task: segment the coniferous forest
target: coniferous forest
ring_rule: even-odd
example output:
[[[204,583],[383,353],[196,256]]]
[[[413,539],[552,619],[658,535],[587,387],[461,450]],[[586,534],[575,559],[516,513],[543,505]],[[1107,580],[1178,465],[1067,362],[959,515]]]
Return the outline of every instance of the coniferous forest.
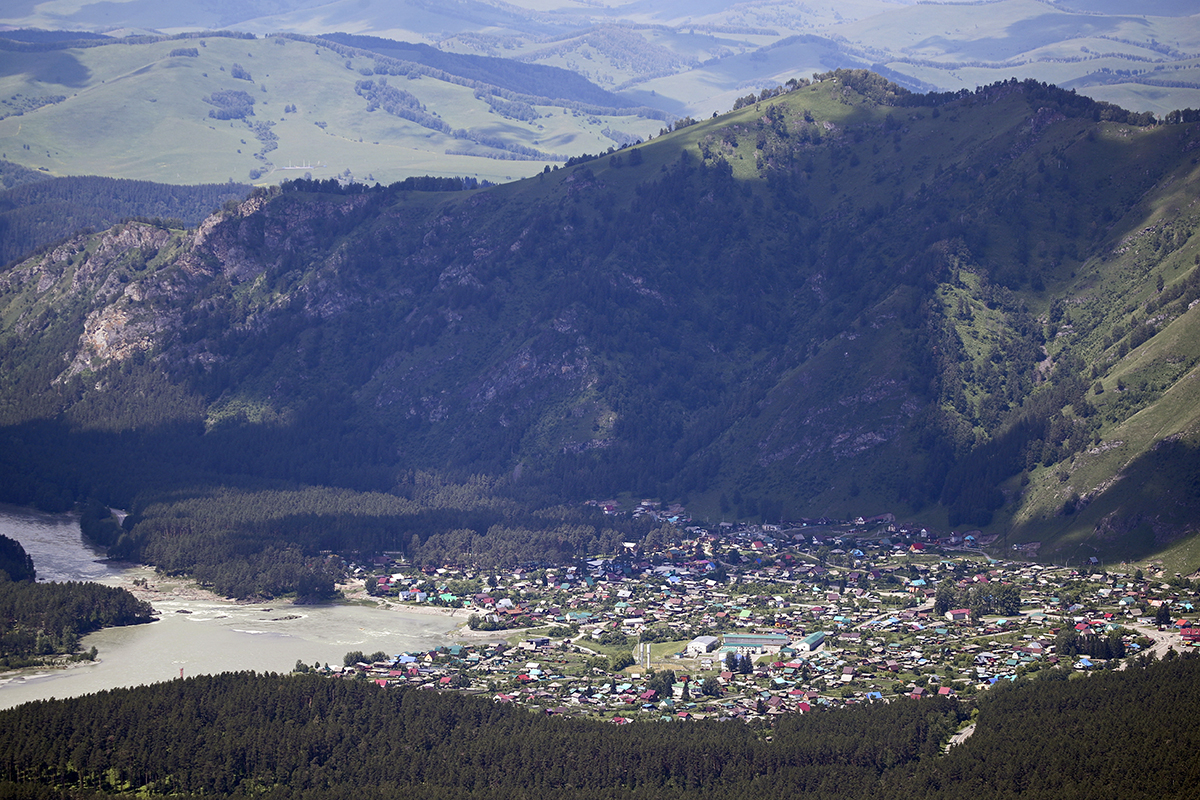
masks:
[[[89,582],[44,583],[0,581],[0,667],[14,668],[40,663],[53,656],[74,656],[78,650],[80,637],[103,628],[151,622],[154,617],[149,603],[137,600],[128,590]]]
[[[1194,757],[1200,736],[1193,719],[1200,710],[1200,657],[1189,655],[1075,678],[1060,670],[998,688],[979,698],[976,710],[947,699],[907,700],[780,718],[758,727],[737,722],[603,724],[534,714],[484,698],[402,688],[382,689],[370,681],[231,673],[106,692],[69,701],[43,701],[0,713],[0,728],[11,733],[0,739],[0,796],[13,798],[123,796],[329,798],[365,795],[383,798],[836,798],[840,800],[946,800],[969,797],[1032,799],[1117,798],[1193,798],[1200,772]],[[977,711],[975,733],[944,753],[948,736]]]
[[[81,229],[102,229],[128,218],[152,218],[194,225],[228,201],[244,197],[251,187],[241,184],[214,184],[194,186],[175,186],[151,182],[90,176],[51,178],[7,162],[0,162],[0,250],[0,264],[6,264],[39,248],[46,247]]]
[[[0,581],[32,581],[36,579],[36,570],[30,557],[18,542],[6,536],[0,535]]]
[[[94,648],[89,654],[78,655],[80,637],[103,628],[144,623],[154,620],[153,610],[149,603],[137,599],[127,590],[89,582],[37,583],[34,564],[20,543],[0,534],[0,668],[15,668],[47,663],[59,657],[77,658],[95,656]]]

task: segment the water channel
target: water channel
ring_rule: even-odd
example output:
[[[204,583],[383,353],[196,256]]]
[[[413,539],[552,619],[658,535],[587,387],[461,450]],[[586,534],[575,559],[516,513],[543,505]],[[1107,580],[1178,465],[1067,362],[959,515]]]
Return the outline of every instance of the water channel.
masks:
[[[228,671],[288,672],[299,659],[309,665],[317,663],[341,664],[346,651],[399,653],[448,643],[461,620],[434,613],[346,604],[315,606],[279,602],[244,604],[213,597],[180,580],[165,579],[150,568],[105,562],[103,552],[84,541],[76,519],[68,515],[50,515],[0,504],[0,533],[21,543],[33,560],[39,581],[91,581],[130,588],[136,578],[145,578],[152,591],[138,594],[151,602],[160,619],[150,624],[103,630],[82,639],[83,649],[97,647],[100,659],[63,669],[24,670],[0,673],[0,709],[39,699],[71,697],[107,689],[175,679],[181,675],[212,674]]]

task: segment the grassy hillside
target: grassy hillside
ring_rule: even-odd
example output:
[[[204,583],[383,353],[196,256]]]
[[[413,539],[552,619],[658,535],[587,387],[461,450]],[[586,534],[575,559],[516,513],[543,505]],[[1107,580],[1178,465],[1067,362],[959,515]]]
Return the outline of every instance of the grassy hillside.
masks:
[[[536,105],[516,95],[511,108],[470,86],[426,74],[376,74],[379,58],[366,53],[282,38],[256,40],[212,35],[204,38],[155,40],[68,49],[0,48],[0,96],[11,100],[0,124],[0,158],[53,175],[96,175],[171,183],[273,182],[301,176],[353,178],[368,183],[389,183],[414,175],[462,175],[495,182],[528,175],[569,156],[604,150],[627,138],[642,139],[664,124],[627,110],[610,114],[556,100],[556,105]],[[372,104],[361,83],[370,80],[384,97]],[[233,108],[220,102],[228,97],[237,101]],[[388,108],[411,111],[406,118]],[[407,70],[389,61],[385,68]]]
[[[1146,126],[1144,117],[1036,82],[1009,81],[966,94],[914,96],[870,73],[840,71],[623,151],[486,190],[448,193],[303,182],[267,191],[206,221],[198,234],[137,224],[71,242],[8,271],[2,293],[6,466],[22,499],[86,496],[145,506],[172,492],[222,485],[262,488],[313,485],[415,496],[414,473],[436,475],[457,515],[419,516],[371,542],[405,551],[466,536],[486,540],[551,524],[560,554],[604,537],[599,530],[585,535],[555,511],[536,524],[497,514],[624,493],[681,500],[699,514],[764,520],[893,512],[905,519],[1001,534],[1000,547],[1036,542],[1044,559],[1143,558],[1192,536],[1196,525],[1195,301],[1200,298],[1200,240],[1194,239],[1200,131],[1194,123]],[[127,553],[179,559],[161,521],[126,541]],[[345,547],[354,533],[310,530],[291,539],[312,550]],[[103,469],[116,456],[130,466],[119,474]]]

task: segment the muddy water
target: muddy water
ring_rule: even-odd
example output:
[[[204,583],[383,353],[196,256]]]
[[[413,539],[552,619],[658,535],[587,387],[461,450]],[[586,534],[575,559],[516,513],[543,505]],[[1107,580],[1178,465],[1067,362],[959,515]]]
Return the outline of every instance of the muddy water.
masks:
[[[154,605],[160,620],[150,624],[104,630],[83,638],[83,648],[97,647],[100,661],[64,669],[28,670],[0,673],[0,709],[37,699],[75,696],[101,690],[173,679],[182,675],[211,674],[230,671],[288,672],[298,662],[340,665],[347,651],[396,653],[445,644],[460,621],[440,615],[356,605],[297,606],[286,603],[240,604],[206,595],[181,581],[164,580],[148,568],[106,563],[102,552],[88,545],[82,538],[77,521],[69,515],[47,515],[0,504],[0,533],[20,542],[33,559],[39,581],[95,581],[109,585],[131,587],[135,578],[144,578],[153,590],[138,593]]]

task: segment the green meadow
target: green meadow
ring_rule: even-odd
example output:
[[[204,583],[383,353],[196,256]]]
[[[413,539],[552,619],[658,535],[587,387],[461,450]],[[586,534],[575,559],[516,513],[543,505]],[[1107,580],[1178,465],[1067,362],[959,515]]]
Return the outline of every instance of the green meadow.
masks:
[[[603,151],[615,144],[604,129],[643,138],[659,130],[663,122],[634,116],[599,116],[559,107],[538,106],[539,119],[524,122],[494,113],[470,88],[430,77],[372,76],[373,59],[364,55],[349,59],[327,48],[295,40],[210,37],[29,53],[0,49],[0,99],[58,100],[0,120],[0,157],[54,176],[87,174],[183,184],[233,181],[271,183],[306,175],[316,178],[349,177],[368,183],[390,183],[412,175],[464,175],[498,183],[529,175],[569,155]],[[449,126],[538,150],[557,159],[511,160],[504,151],[448,135],[378,109],[369,112],[367,101],[355,91],[355,84],[370,76],[411,94]],[[221,91],[246,92],[253,100],[253,115],[240,119],[217,119],[209,115],[218,108],[206,100]],[[198,56],[170,55],[194,47]],[[251,78],[234,78],[235,65]]]

